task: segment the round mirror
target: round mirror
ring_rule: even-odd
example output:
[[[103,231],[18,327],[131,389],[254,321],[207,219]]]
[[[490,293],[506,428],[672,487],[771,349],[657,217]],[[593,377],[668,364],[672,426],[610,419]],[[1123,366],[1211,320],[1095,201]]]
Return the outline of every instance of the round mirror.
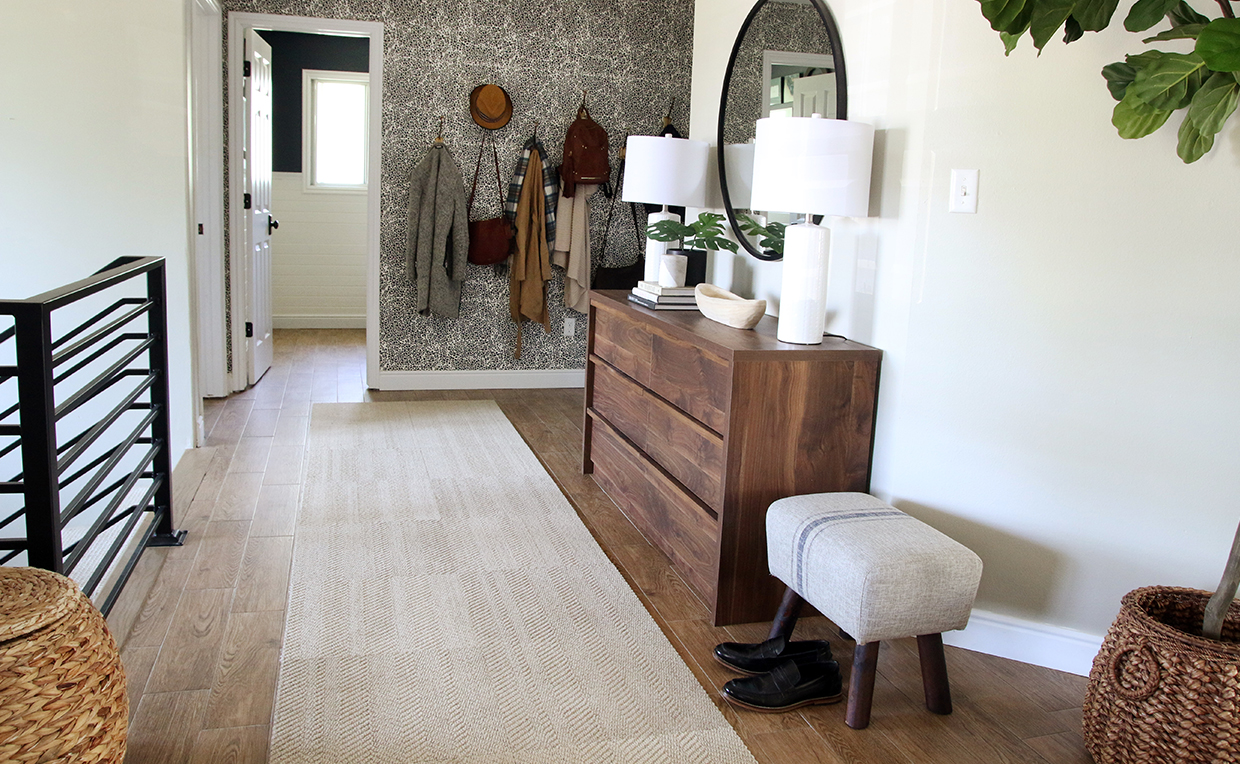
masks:
[[[753,142],[758,118],[808,116],[815,112],[829,118],[847,118],[847,95],[844,58],[837,25],[824,0],[758,0],[739,30],[727,67],[720,99],[717,147],[721,190],[727,217],[741,245],[754,257],[764,260],[782,260],[783,226],[793,222],[787,214],[751,210],[749,198],[753,173]]]

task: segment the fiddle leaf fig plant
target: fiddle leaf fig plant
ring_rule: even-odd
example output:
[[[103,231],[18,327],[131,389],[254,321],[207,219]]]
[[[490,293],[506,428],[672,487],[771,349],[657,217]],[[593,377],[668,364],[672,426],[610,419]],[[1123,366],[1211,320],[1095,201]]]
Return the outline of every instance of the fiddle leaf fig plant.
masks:
[[[738,250],[738,243],[726,237],[722,223],[724,215],[718,213],[702,212],[694,222],[688,225],[674,220],[663,220],[649,226],[646,233],[649,238],[661,242],[669,242],[683,240],[683,247],[687,249],[727,250],[735,254]]]
[[[744,214],[738,214],[738,221],[743,232],[748,235],[757,239],[761,248],[768,252],[773,252],[781,256],[784,254],[785,224],[778,222],[771,222],[765,225],[761,224],[751,216]]]
[[[1121,138],[1136,139],[1149,135],[1161,128],[1175,111],[1186,110],[1179,129],[1177,155],[1186,163],[1196,162],[1213,148],[1215,138],[1235,111],[1240,100],[1240,19],[1236,19],[1231,0],[1216,0],[1222,17],[1213,19],[1198,12],[1184,0],[1136,0],[1122,22],[1129,32],[1143,33],[1166,20],[1171,27],[1141,40],[1146,44],[1179,40],[1194,40],[1192,53],[1169,52],[1153,49],[1125,56],[1125,60],[1107,65],[1101,71],[1109,92],[1117,102],[1111,120]],[[1065,44],[1081,38],[1086,31],[1099,32],[1109,25],[1118,7],[1118,0],[979,0],[983,14],[1000,37],[1009,55],[1027,32],[1040,52],[1061,28]]]

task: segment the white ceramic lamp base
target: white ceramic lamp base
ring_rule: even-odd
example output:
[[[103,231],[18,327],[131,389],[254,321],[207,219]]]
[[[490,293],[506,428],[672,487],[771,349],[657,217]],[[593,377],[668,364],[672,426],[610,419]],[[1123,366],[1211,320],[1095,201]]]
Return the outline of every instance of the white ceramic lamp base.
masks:
[[[663,256],[669,248],[670,243],[657,241],[647,237],[645,251],[644,280],[651,282],[659,282],[660,264]],[[648,226],[664,220],[679,220],[678,216],[666,211],[649,213],[647,222]]]
[[[830,252],[830,230],[823,226],[804,223],[786,228],[777,336],[779,341],[796,344],[822,344],[826,320],[826,302]]]

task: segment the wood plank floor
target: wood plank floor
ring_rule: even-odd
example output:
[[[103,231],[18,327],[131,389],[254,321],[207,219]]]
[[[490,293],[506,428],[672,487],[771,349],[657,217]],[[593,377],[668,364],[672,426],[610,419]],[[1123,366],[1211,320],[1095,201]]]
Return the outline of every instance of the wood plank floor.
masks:
[[[582,390],[377,392],[365,389],[363,331],[279,330],[275,339],[275,365],[257,385],[239,395],[206,402],[207,445],[181,461],[176,474],[177,525],[190,531],[185,547],[148,550],[109,619],[121,647],[131,693],[128,764],[265,763],[282,634],[301,463],[312,402],[437,399],[495,399],[561,487],[577,512],[734,728],[762,764],[809,762],[863,764],[1088,764],[1080,731],[1084,678],[948,647],[946,651],[956,712],[943,718],[924,711],[915,641],[904,640],[882,646],[871,727],[861,732],[845,727],[843,703],[772,716],[735,710],[719,698],[718,690],[732,675],[711,657],[717,641],[761,641],[768,624],[711,627],[707,610],[657,549],[651,546],[580,467]],[[802,621],[797,637],[830,639],[846,673],[852,650],[821,617]]]

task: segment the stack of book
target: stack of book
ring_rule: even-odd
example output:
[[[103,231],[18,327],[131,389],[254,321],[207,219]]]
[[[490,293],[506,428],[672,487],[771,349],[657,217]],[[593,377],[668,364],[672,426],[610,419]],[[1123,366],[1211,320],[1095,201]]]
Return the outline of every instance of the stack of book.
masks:
[[[697,310],[694,287],[664,287],[655,282],[645,281],[640,281],[629,296],[629,300],[644,307],[655,310]]]

